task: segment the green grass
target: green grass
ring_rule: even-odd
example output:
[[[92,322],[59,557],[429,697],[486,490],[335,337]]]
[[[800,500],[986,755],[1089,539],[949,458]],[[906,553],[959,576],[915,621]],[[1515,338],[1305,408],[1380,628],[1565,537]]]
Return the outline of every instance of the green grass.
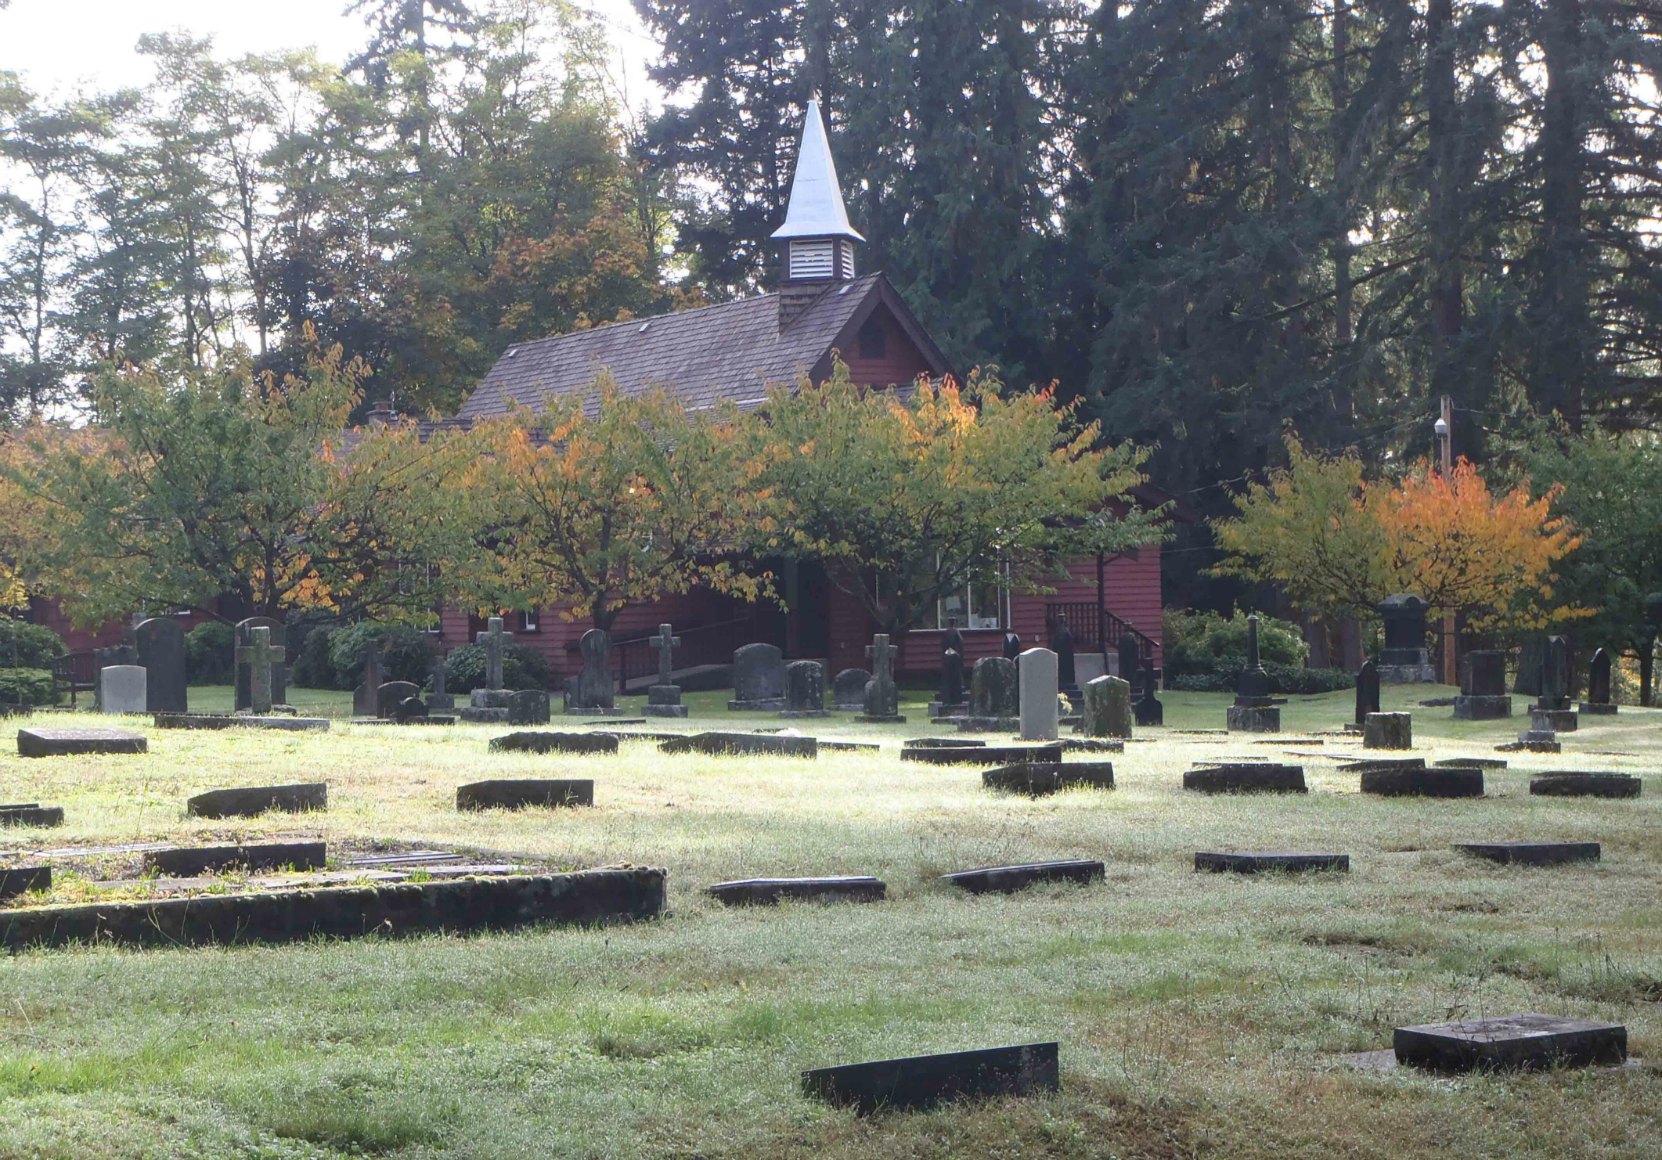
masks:
[[[1302,797],[1202,797],[1177,788],[1191,761],[1232,753],[1280,753],[1246,739],[1173,734],[1173,729],[1220,727],[1227,696],[1167,694],[1168,729],[1115,759],[1119,788],[1032,801],[983,793],[976,770],[901,765],[897,738],[929,732],[919,701],[907,726],[859,727],[844,717],[795,725],[806,733],[885,740],[882,754],[828,754],[813,762],[666,757],[639,741],[611,759],[487,755],[488,728],[400,730],[337,724],[329,735],[154,732],[145,758],[0,761],[0,799],[62,803],[69,820],[58,832],[5,832],[10,846],[311,833],[467,844],[538,853],[571,868],[629,862],[669,868],[671,916],[632,928],[142,953],[98,949],[24,954],[0,963],[0,1156],[1031,1157],[1658,1156],[1662,1147],[1662,949],[1661,712],[1634,710],[1585,722],[1559,758],[1517,755],[1480,802],[1366,800],[1334,763],[1354,746],[1298,744],[1314,792]],[[1351,1071],[1336,1056],[1387,1046],[1394,1025],[1525,1009],[1621,1020],[1643,1065],[1618,1073],[1453,1078]],[[860,1121],[801,1098],[797,1071],[826,1063],[1052,1038],[1062,1041],[1062,1094]],[[752,874],[876,873],[890,884],[886,903],[727,912],[701,895],[708,883]],[[227,824],[183,818],[183,799],[210,787],[317,778],[331,782],[331,811],[318,817]],[[974,899],[940,887],[940,872],[1001,861],[1090,856],[1108,861],[1106,884]],[[591,810],[459,814],[451,808],[457,783],[512,775],[595,776],[598,804]],[[1334,848],[1352,853],[1352,874],[1248,879],[1194,875],[1190,859],[1197,848]],[[1602,863],[1546,870],[1495,867],[1453,853],[1451,842],[1484,837],[1599,839]],[[1528,769],[1617,768],[1652,777],[1638,802],[1529,798]],[[1484,753],[1525,723],[1454,723],[1447,708],[1416,710],[1417,751],[1429,757]],[[1330,728],[1349,716],[1349,693],[1293,700],[1283,712],[1289,729]],[[722,694],[693,694],[691,727],[787,725],[769,714],[726,714]],[[295,694],[305,711],[340,706],[345,694]],[[1449,690],[1387,689],[1388,709]]]

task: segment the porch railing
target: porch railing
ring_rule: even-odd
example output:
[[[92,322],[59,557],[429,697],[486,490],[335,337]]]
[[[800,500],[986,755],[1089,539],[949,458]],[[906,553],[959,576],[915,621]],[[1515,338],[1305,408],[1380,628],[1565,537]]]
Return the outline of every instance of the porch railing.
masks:
[[[679,670],[708,665],[730,663],[735,648],[754,638],[755,616],[748,615],[720,622],[673,630],[682,643],[674,651],[674,667]],[[653,634],[612,642],[612,669],[620,691],[626,690],[631,682],[655,674],[659,668],[655,629]],[[567,645],[567,653],[579,653],[579,644]]]
[[[1051,602],[1046,604],[1045,620],[1047,631],[1054,629],[1064,615],[1075,639],[1094,642],[1096,650],[1102,652],[1117,651],[1121,639],[1128,634],[1137,641],[1140,661],[1154,661],[1161,646],[1151,638],[1108,610],[1092,602]]]

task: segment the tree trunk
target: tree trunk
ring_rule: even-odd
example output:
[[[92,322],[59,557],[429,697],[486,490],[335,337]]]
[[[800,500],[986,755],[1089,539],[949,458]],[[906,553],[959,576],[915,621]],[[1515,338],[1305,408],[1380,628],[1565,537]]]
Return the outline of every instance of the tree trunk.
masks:
[[[1642,707],[1648,707],[1652,705],[1653,698],[1655,639],[1648,639],[1638,650],[1640,670],[1640,687],[1639,702]]]
[[[1431,171],[1429,194],[1430,276],[1429,310],[1433,341],[1432,348],[1430,392],[1433,397],[1445,394],[1464,397],[1467,392],[1456,389],[1460,373],[1453,354],[1463,327],[1463,273],[1460,256],[1460,228],[1461,214],[1458,163],[1458,117],[1453,0],[1428,0],[1426,15],[1427,48],[1424,83],[1428,117],[1428,146]]]
[[[1557,411],[1575,432],[1581,429],[1584,388],[1592,361],[1588,354],[1588,284],[1585,262],[1586,240],[1582,213],[1585,155],[1582,145],[1582,49],[1580,0],[1546,0],[1541,39],[1547,82],[1540,139],[1542,232],[1534,334],[1538,347],[1533,386],[1534,402],[1544,412]]]

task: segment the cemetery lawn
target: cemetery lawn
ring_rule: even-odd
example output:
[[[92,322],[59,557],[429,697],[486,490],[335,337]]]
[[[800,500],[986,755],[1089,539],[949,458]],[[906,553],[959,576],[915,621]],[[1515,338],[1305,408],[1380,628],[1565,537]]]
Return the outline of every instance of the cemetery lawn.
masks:
[[[143,952],[96,949],[24,953],[0,962],[0,1156],[198,1157],[456,1156],[734,1158],[883,1157],[1658,1157],[1662,1141],[1662,710],[1584,719],[1560,757],[1513,754],[1479,801],[1365,799],[1336,763],[1357,746],[1179,733],[1222,725],[1227,696],[1166,694],[1168,725],[1114,758],[1119,788],[1028,800],[983,792],[977,768],[900,764],[898,739],[931,732],[912,693],[907,726],[861,727],[844,716],[796,725],[807,734],[884,741],[882,753],[824,753],[815,761],[664,757],[647,741],[627,741],[618,757],[496,756],[485,751],[495,727],[401,729],[336,723],[329,734],[146,732],[151,753],[129,758],[0,759],[0,799],[64,805],[62,829],[0,831],[1,848],[311,834],[525,851],[573,868],[629,863],[668,867],[671,915],[636,927]],[[863,1120],[801,1097],[798,1071],[824,1064],[1051,1039],[1061,1041],[1061,1093]],[[1615,1071],[1455,1077],[1354,1069],[1343,1056],[1388,1047],[1395,1026],[1530,1011],[1624,1022],[1637,1064]],[[726,910],[701,894],[707,884],[751,875],[875,873],[890,885],[885,903]],[[184,798],[214,787],[313,780],[331,783],[327,814],[226,823],[183,818]],[[459,814],[452,808],[458,783],[514,775],[595,777],[593,809]],[[1079,856],[1106,860],[1107,883],[972,898],[936,882],[947,870]],[[1309,795],[1212,797],[1181,791],[1181,772],[1198,760],[1245,753],[1303,762]],[[1386,709],[1414,709],[1417,756],[1488,756],[1527,722],[1459,723],[1416,700],[1451,690],[1386,688]],[[1201,849],[1337,850],[1353,857],[1349,875],[1197,876],[1191,859]],[[1545,869],[1497,866],[1452,851],[1457,841],[1536,838],[1601,841],[1602,862]],[[1528,770],[1619,769],[1648,778],[1640,800],[1530,798]],[[1283,710],[1288,730],[1335,727],[1349,715],[1349,692],[1294,700]],[[691,694],[693,728],[784,726],[769,714],[726,714],[719,694]],[[346,694],[294,695],[309,713]]]

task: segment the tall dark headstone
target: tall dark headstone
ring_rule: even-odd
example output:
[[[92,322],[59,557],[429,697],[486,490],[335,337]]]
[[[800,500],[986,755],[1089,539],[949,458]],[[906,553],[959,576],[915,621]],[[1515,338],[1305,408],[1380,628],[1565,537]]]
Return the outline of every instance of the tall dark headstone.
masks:
[[[1002,657],[989,657],[977,661],[972,670],[971,683],[971,715],[976,718],[993,719],[1015,719],[1019,713],[1016,662]]]
[[[1586,700],[1580,704],[1580,712],[1585,714],[1604,715],[1617,713],[1617,707],[1613,701],[1611,687],[1612,663],[1608,652],[1602,647],[1595,651],[1590,661]]]
[[[286,699],[286,671],[283,660],[287,648],[286,628],[282,621],[268,617],[251,617],[237,623],[234,630],[234,644],[239,647],[252,644],[252,629],[262,626],[270,630],[268,635],[270,647],[278,654],[269,680],[273,703],[284,703]],[[251,704],[250,697],[249,672],[239,659],[235,669],[235,708],[248,709]]]
[[[1020,636],[1013,631],[1007,631],[1003,637],[1002,652],[1003,657],[1014,662],[1022,650],[1022,642]]]
[[[1163,725],[1163,705],[1157,696],[1157,680],[1153,660],[1150,658],[1143,661],[1140,672],[1141,679],[1139,695],[1132,705],[1135,724],[1139,726]]]
[[[1377,663],[1370,659],[1363,664],[1357,674],[1355,691],[1354,724],[1359,728],[1365,724],[1368,714],[1380,712],[1380,680]]]
[[[1129,682],[1134,682],[1134,675],[1140,670],[1142,657],[1139,639],[1134,634],[1127,632],[1122,634],[1117,644],[1116,649],[1120,677]]]
[[[1540,691],[1537,702],[1532,708],[1551,711],[1568,709],[1570,705],[1569,689],[1570,683],[1570,658],[1567,640],[1561,636],[1553,636],[1548,639],[1541,666]]]
[[[1471,650],[1463,657],[1460,664],[1461,691],[1454,701],[1454,718],[1466,720],[1485,720],[1512,716],[1512,700],[1506,689],[1506,652],[1499,650]]]
[[[779,710],[785,707],[784,687],[785,677],[784,663],[781,650],[776,645],[752,642],[735,650],[733,664],[734,698],[728,705],[729,710]]]
[[[1408,594],[1398,594],[1389,597],[1375,607],[1383,622],[1384,646],[1377,660],[1382,684],[1434,683],[1437,677],[1426,644],[1426,619],[1428,606],[1422,598]]]
[[[825,707],[825,667],[817,660],[795,660],[786,665],[786,692],[787,708],[781,711],[781,716],[793,718],[800,717],[821,717],[829,715]]]
[[[884,723],[904,722],[905,718],[899,714],[899,693],[893,676],[895,651],[887,634],[875,634],[865,652],[872,662],[872,677],[866,688],[863,714],[859,720]]]
[[[1245,666],[1237,682],[1237,692],[1234,704],[1227,709],[1227,726],[1230,731],[1255,732],[1278,732],[1280,728],[1280,711],[1270,696],[1269,678],[1261,663],[1259,636],[1259,618],[1255,612],[1248,617],[1247,656]]]
[[[1049,637],[1049,648],[1057,657],[1058,687],[1060,692],[1076,700],[1079,690],[1076,672],[1074,638],[1065,615],[1060,615],[1057,619]]]
[[[369,718],[380,717],[379,689],[384,682],[382,657],[383,643],[378,639],[373,639],[365,644],[363,659],[363,681],[353,692],[353,712],[355,716]]]
[[[398,714],[404,702],[413,698],[418,698],[421,690],[415,683],[404,681],[383,682],[377,689],[375,711],[373,716],[383,719],[394,719]]]
[[[943,652],[941,681],[939,696],[941,705],[945,708],[960,708],[964,702],[963,658],[960,652],[954,649],[948,649]]]
[[[571,709],[582,712],[613,709],[615,702],[613,677],[610,662],[610,638],[607,632],[598,628],[591,628],[583,634],[579,641],[581,664],[571,705]]]
[[[185,634],[182,626],[171,617],[154,617],[142,621],[133,629],[139,664],[147,670],[147,712],[188,713],[185,642]]]

